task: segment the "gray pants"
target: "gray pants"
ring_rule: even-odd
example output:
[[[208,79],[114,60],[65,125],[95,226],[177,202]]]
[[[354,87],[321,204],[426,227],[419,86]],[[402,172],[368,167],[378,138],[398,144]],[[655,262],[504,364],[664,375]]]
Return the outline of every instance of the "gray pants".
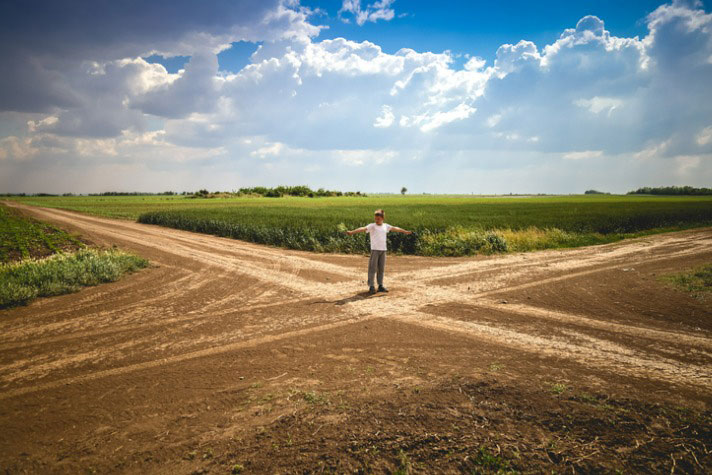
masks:
[[[369,261],[368,274],[368,283],[369,287],[374,286],[374,275],[377,274],[377,281],[379,286],[383,286],[383,280],[385,267],[386,257],[386,251],[371,250],[371,253]]]

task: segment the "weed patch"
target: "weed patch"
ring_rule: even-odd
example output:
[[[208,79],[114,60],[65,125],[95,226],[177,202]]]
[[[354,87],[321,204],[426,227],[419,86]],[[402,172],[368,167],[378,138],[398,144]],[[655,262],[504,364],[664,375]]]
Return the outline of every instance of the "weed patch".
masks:
[[[491,452],[484,447],[480,447],[477,453],[472,458],[473,464],[478,468],[477,472],[483,471],[487,473],[509,474],[517,473],[510,468],[508,461],[497,455],[492,454]]]
[[[91,286],[106,282],[116,281],[125,273],[135,271],[148,265],[145,259],[123,252],[115,250],[102,251],[91,249],[84,249],[74,253],[62,253],[43,259],[30,259],[8,264],[0,264],[0,308],[22,305],[37,297],[58,295],[77,291],[83,286]]]
[[[411,463],[409,458],[407,454],[402,450],[400,450],[398,458],[398,468],[394,471],[394,475],[407,475],[411,473]]]
[[[304,401],[311,405],[326,405],[330,404],[330,400],[328,395],[314,391],[291,390],[290,393],[289,398],[295,397]]]
[[[503,369],[503,365],[495,362],[496,363],[491,363],[488,368],[490,372],[497,372]]]
[[[661,277],[662,280],[670,283],[676,287],[691,293],[698,298],[704,298],[712,289],[712,263],[690,271],[665,276]]]
[[[561,394],[568,390],[568,386],[566,384],[562,383],[552,383],[549,388],[550,392],[557,395]]]

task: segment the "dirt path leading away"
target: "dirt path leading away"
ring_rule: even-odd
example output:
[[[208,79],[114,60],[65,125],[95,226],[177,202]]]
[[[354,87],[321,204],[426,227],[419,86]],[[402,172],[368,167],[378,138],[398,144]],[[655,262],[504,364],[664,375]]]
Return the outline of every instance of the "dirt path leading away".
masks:
[[[245,456],[229,442],[238,439],[257,445],[289,413],[294,418],[308,409],[337,407],[333,394],[339,394],[344,408],[320,422],[319,438],[308,437],[300,452],[314,455],[292,465],[259,449],[247,466],[262,470],[314,465],[332,452],[343,454],[343,446],[317,443],[325,437],[335,440],[345,419],[356,427],[367,417],[352,408],[387,400],[436,408],[413,423],[388,420],[394,434],[429,420],[450,388],[462,396],[464,383],[452,387],[452,378],[466,378],[472,385],[486,377],[508,388],[498,398],[499,403],[509,398],[539,400],[534,391],[556,384],[565,388],[708,410],[712,394],[712,313],[709,305],[659,283],[658,275],[712,262],[712,228],[664,234],[603,246],[482,258],[453,259],[390,255],[387,266],[388,295],[366,296],[364,256],[320,255],[265,247],[228,239],[130,222],[7,203],[102,245],[116,245],[150,259],[155,266],[120,281],[0,313],[0,420],[0,469],[41,469],[49,464],[70,471],[89,468],[169,471],[166,463],[189,469],[227,465]],[[223,457],[190,454],[206,445],[225,451]],[[418,388],[419,404],[398,395],[405,387]],[[547,455],[547,464],[572,464],[571,459]],[[297,448],[283,445],[280,454]]]

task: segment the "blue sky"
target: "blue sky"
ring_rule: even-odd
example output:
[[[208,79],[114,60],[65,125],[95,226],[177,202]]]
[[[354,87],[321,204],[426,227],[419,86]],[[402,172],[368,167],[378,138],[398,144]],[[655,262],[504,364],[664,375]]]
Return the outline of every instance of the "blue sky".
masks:
[[[397,1],[392,4],[399,12],[393,20],[370,22],[359,25],[352,21],[346,23],[339,17],[342,1],[301,1],[304,6],[324,11],[314,17],[314,22],[328,27],[318,37],[322,39],[343,37],[356,41],[368,41],[376,43],[387,53],[393,53],[402,48],[410,48],[420,51],[442,52],[448,49],[455,54],[479,56],[491,63],[499,46],[505,43],[515,43],[524,38],[541,45],[554,42],[564,28],[574,25],[579,19],[587,15],[595,15],[605,20],[607,29],[615,36],[643,36],[648,32],[643,19],[660,5],[660,1],[631,1],[589,0],[566,2],[557,1],[459,2],[452,8],[427,1]],[[236,72],[249,63],[249,57],[257,49],[257,43],[238,42],[219,55],[221,69]],[[189,58],[181,57],[166,59],[154,56],[150,62],[160,62],[172,73],[181,68]]]
[[[360,26],[354,22],[344,23],[337,16],[343,2],[335,0],[328,2],[302,2],[312,7],[324,9],[328,14],[322,22],[330,27],[320,35],[325,38],[345,37],[357,41],[369,40],[378,44],[387,52],[392,53],[405,46],[420,51],[440,52],[447,50],[462,54],[468,53],[492,61],[497,48],[503,43],[515,43],[522,39],[530,40],[538,44],[547,44],[556,40],[564,28],[572,26],[585,15],[595,15],[606,20],[607,29],[617,36],[645,35],[644,17],[660,5],[660,1],[620,1],[598,0],[556,1],[524,1],[520,0],[503,2],[479,1],[460,2],[396,1],[392,6],[398,14],[389,22],[368,22]]]
[[[78,1],[69,8],[46,2],[45,8],[31,8],[19,1],[4,2],[0,9],[0,53],[6,73],[0,76],[0,192],[91,192],[109,190],[232,190],[243,186],[293,184],[371,192],[396,191],[405,185],[413,192],[510,193],[576,193],[592,188],[621,193],[640,186],[682,184],[708,186],[712,180],[712,17],[706,4],[696,1],[469,2],[371,1],[222,0],[206,2],[157,0],[120,7],[113,3]]]

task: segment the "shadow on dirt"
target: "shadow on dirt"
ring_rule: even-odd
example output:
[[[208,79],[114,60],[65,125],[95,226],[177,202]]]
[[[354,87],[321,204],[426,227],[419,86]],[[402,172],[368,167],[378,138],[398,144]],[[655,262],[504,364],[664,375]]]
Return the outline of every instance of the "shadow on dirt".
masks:
[[[371,294],[367,291],[363,291],[365,292],[360,292],[352,296],[336,300],[322,300],[313,302],[312,304],[333,304],[339,306],[346,305],[346,304],[371,298],[385,297],[386,295],[382,293]]]

